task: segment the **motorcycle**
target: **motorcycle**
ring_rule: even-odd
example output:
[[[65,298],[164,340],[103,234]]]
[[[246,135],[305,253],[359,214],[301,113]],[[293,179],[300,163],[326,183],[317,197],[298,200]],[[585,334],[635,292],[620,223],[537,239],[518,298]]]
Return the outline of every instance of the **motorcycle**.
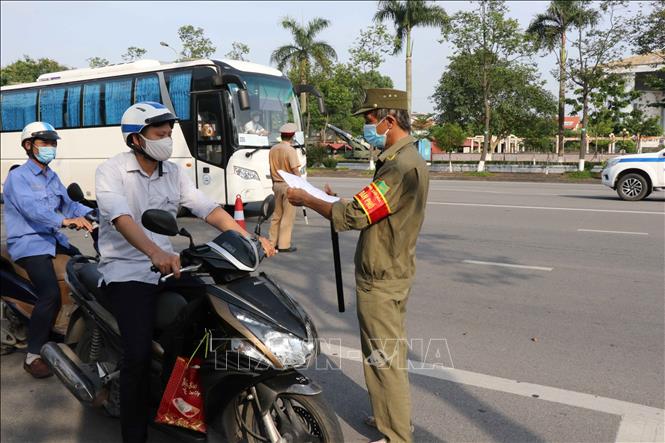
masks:
[[[142,225],[151,232],[171,236],[180,235],[189,238],[189,247],[181,251],[182,277],[177,281],[169,274],[159,278],[164,287],[157,301],[150,386],[151,396],[155,411],[162,396],[176,356],[189,356],[207,330],[211,335],[208,356],[202,359],[199,370],[207,430],[206,434],[166,425],[153,425],[186,441],[231,442],[341,442],[343,437],[337,417],[323,397],[321,387],[298,370],[309,366],[319,353],[317,331],[311,319],[299,304],[263,272],[255,273],[265,254],[257,239],[248,239],[233,231],[227,231],[205,244],[195,244],[191,234],[178,226],[176,219],[168,212],[151,208],[142,215]],[[79,401],[87,405],[104,407],[111,416],[119,416],[119,363],[121,358],[120,333],[104,291],[97,287],[100,278],[95,260],[80,255],[69,261],[65,278],[77,305],[63,344],[47,343],[40,354],[60,380]],[[269,196],[263,203],[255,233],[260,234],[260,226],[274,210],[274,196]]]
[[[3,317],[6,321],[2,328],[2,354],[12,352],[14,348],[26,348],[27,329],[38,295],[25,269],[13,261],[9,255],[5,243],[0,246],[0,281],[2,289],[1,294]],[[63,254],[57,254],[52,261],[60,289],[61,301],[61,307],[55,321],[51,333],[55,341],[62,341],[66,333],[70,317],[75,307],[70,296],[70,290],[65,281],[65,268],[71,256]],[[85,216],[95,227],[92,233],[93,245],[97,250],[97,231],[96,224],[97,218],[96,205],[84,199],[80,187],[76,184],[71,184],[66,191],[72,200],[78,201],[94,210]]]

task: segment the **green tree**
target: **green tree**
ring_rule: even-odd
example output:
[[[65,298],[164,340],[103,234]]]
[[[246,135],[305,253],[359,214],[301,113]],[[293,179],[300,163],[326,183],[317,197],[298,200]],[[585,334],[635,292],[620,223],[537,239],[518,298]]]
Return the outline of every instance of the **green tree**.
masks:
[[[389,21],[393,23],[396,35],[393,55],[399,54],[404,48],[405,53],[406,79],[406,88],[409,112],[411,111],[412,95],[412,66],[413,44],[411,34],[414,27],[437,27],[444,28],[448,23],[448,17],[444,9],[434,3],[423,0],[379,0],[378,5],[378,10],[375,14],[374,19],[379,22]]]
[[[603,80],[606,76],[608,64],[622,54],[624,49],[625,33],[627,29],[625,20],[621,18],[621,2],[603,2],[598,10],[585,5],[584,19],[575,24],[576,36],[572,46],[576,52],[575,57],[571,58],[567,73],[570,83],[575,89],[575,97],[571,102],[577,108],[582,110],[582,127],[580,143],[579,164],[579,170],[583,172],[588,142],[587,130],[589,126],[591,97],[593,92],[602,86]],[[599,23],[605,23],[604,28],[600,27]]]
[[[358,67],[362,72],[375,71],[384,63],[386,55],[391,53],[394,49],[395,44],[394,40],[389,34],[385,24],[379,23],[360,31],[360,34],[349,50],[351,64]]]
[[[642,154],[642,148],[641,144],[643,136],[657,136],[663,134],[663,128],[658,123],[659,118],[655,117],[648,118],[642,110],[636,107],[629,113],[624,121],[624,127],[631,133],[635,135],[637,146],[637,152]]]
[[[46,58],[34,59],[24,54],[23,59],[14,62],[0,69],[0,82],[2,86],[16,84],[32,82],[36,81],[39,76],[46,73],[57,72],[70,69],[54,60]]]
[[[86,59],[88,62],[90,68],[97,68],[104,67],[110,65],[110,63],[106,58],[100,57],[93,57]]]
[[[483,172],[487,156],[490,152],[490,140],[497,134],[496,125],[501,119],[494,119],[496,127],[492,127],[492,113],[502,104],[500,83],[508,81],[514,61],[532,54],[533,49],[520,29],[517,20],[506,18],[507,8],[503,1],[481,0],[476,10],[459,12],[454,15],[450,26],[444,36],[450,36],[455,48],[455,55],[462,57],[459,64],[465,67],[471,82],[479,76],[475,86],[482,94],[478,102],[464,104],[475,108],[479,103],[482,110],[484,142],[478,170]]]
[[[448,152],[453,151],[462,146],[468,135],[464,129],[459,124],[452,122],[454,123],[445,123],[441,126],[433,126],[429,131],[431,137],[441,149]]]
[[[203,58],[209,58],[215,53],[216,49],[211,40],[205,36],[205,32],[203,28],[197,27],[190,25],[183,25],[178,30],[178,37],[182,43],[181,61]]]
[[[142,59],[147,52],[147,50],[139,47],[132,46],[128,47],[126,53],[121,56],[122,60],[125,62],[131,62]]]
[[[537,15],[532,21],[526,32],[533,36],[539,49],[544,49],[551,53],[556,53],[557,63],[559,69],[557,79],[559,83],[558,112],[558,151],[559,161],[563,161],[564,151],[564,134],[566,78],[567,49],[567,33],[575,24],[579,24],[584,18],[584,9],[582,1],[558,0],[552,0],[545,12]]]
[[[250,50],[249,46],[241,42],[234,41],[232,44],[232,50],[225,54],[225,57],[228,59],[242,61],[249,61],[245,56],[249,55]]]
[[[483,88],[484,77],[482,69],[484,55],[480,49],[474,53],[460,53],[450,58],[450,64],[442,76],[432,97],[441,122],[458,124],[469,132],[478,134],[488,128],[487,151],[483,150],[484,154],[493,152],[501,139],[511,134],[530,139],[533,145],[548,145],[541,139],[550,137],[554,134],[556,103],[554,97],[544,89],[544,83],[539,77],[535,66],[508,60],[493,64],[491,78],[491,87],[486,94]],[[488,122],[486,108],[483,104],[485,100],[490,104],[491,110]],[[480,171],[483,165],[479,164]]]
[[[665,61],[665,32],[662,31],[665,29],[665,2],[661,1],[651,1],[651,11],[648,15],[643,12],[646,8],[642,8],[638,14],[631,22],[631,41],[638,54],[648,54],[653,53],[657,54]]]
[[[331,24],[328,20],[321,18],[314,18],[302,27],[292,18],[286,17],[281,20],[281,26],[292,33],[293,43],[281,46],[271,53],[271,62],[276,64],[278,68],[283,71],[289,66],[296,70],[299,84],[307,84],[311,71],[312,66],[316,65],[321,68],[329,67],[331,63],[337,60],[336,51],[327,42],[317,39],[317,35]],[[307,112],[307,97],[304,93],[300,98],[301,102],[301,112]]]

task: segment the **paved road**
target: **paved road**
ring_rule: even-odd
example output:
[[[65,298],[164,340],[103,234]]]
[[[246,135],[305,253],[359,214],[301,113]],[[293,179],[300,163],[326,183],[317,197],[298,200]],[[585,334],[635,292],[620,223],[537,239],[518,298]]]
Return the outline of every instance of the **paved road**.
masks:
[[[599,185],[432,181],[427,215],[418,246],[418,271],[408,308],[408,331],[413,340],[411,380],[416,441],[663,441],[664,375],[664,276],[665,194],[655,192],[646,202],[621,202],[612,191]],[[370,410],[356,351],[359,347],[353,290],[353,251],[358,233],[340,234],[348,312],[337,313],[327,221],[310,212],[307,226],[299,213],[293,238],[300,251],[266,261],[262,267],[298,299],[314,317],[321,337],[329,341],[328,352],[317,362],[327,370],[310,369],[310,375],[320,382],[341,420],[346,440],[360,442],[376,436],[361,421]],[[31,381],[19,368],[20,354],[2,357],[2,441],[112,441],[119,431],[117,422],[81,408],[55,380]],[[347,198],[362,187],[364,179],[314,178],[314,184],[329,183]],[[197,220],[181,221],[200,241],[212,232]],[[171,441],[161,433],[153,432],[150,441]],[[439,364],[432,368],[419,362]],[[80,238],[77,245],[89,245]]]

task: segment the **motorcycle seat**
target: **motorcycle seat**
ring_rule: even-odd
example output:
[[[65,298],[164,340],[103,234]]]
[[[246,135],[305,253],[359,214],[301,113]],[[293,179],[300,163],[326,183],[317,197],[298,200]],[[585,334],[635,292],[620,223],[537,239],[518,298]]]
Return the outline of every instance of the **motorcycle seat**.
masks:
[[[98,299],[103,296],[103,291],[98,286],[100,280],[102,276],[97,270],[97,263],[82,263],[77,265],[76,273],[78,279],[81,283],[94,297]]]
[[[15,273],[26,280],[30,281],[29,277],[26,270],[12,260],[8,252],[7,246],[3,243],[0,247],[0,255],[13,269]],[[62,254],[57,254],[52,260],[53,265],[56,276],[59,281],[63,281],[65,275],[67,262],[70,260],[70,256]]]
[[[154,323],[154,329],[158,331],[163,331],[174,322],[181,310],[187,305],[187,301],[181,294],[171,291],[163,291],[158,296],[156,304]]]

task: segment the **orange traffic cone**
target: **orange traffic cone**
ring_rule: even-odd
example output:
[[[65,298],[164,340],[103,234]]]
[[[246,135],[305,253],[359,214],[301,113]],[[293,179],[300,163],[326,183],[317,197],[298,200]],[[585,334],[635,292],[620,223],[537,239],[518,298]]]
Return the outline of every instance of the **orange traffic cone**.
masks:
[[[244,216],[244,212],[242,200],[240,195],[237,195],[236,198],[235,202],[234,215],[234,219],[243,229],[247,229]]]

